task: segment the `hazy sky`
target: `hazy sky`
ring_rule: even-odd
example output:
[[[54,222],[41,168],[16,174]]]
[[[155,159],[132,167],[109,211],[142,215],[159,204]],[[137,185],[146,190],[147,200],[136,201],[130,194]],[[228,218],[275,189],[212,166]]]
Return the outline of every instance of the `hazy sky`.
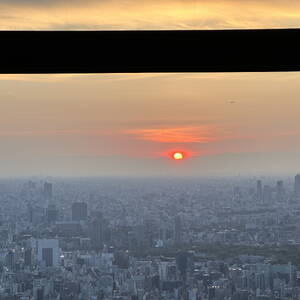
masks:
[[[300,1],[296,0],[0,0],[0,29],[195,29],[228,28],[259,28],[300,27]]]
[[[255,74],[187,74],[59,75],[0,75],[0,176],[29,175],[92,175],[159,174],[166,175],[203,174],[290,172],[294,173],[300,171],[300,129],[299,125],[300,103],[300,73],[277,73]],[[250,28],[300,27],[300,0],[290,0],[138,0],[0,0],[0,29],[175,29]],[[176,150],[185,152],[187,159],[176,163],[168,158],[169,153]]]
[[[289,172],[293,174],[300,170],[300,129],[299,125],[300,103],[300,73],[244,73],[220,74],[150,74],[96,75],[0,75],[0,97],[1,101],[0,118],[0,176],[29,175],[119,175],[150,174],[172,175],[235,174],[248,172],[252,174]],[[187,156],[185,160],[178,162],[173,161],[168,157],[169,153],[176,150],[183,150]]]

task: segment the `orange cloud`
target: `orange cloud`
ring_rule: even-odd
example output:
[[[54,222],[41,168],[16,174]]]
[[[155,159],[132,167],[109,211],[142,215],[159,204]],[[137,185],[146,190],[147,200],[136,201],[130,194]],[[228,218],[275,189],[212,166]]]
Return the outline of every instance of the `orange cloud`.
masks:
[[[68,130],[63,129],[59,130],[24,130],[4,131],[0,131],[0,137],[7,136],[77,136],[81,135],[88,136],[95,136],[114,135],[112,134],[114,133],[109,130]]]
[[[212,126],[202,125],[204,126],[182,127],[165,128],[145,129],[131,129],[123,131],[124,135],[125,134],[133,135],[137,139],[161,143],[207,143],[214,142],[225,138],[220,135],[216,133],[216,129]]]

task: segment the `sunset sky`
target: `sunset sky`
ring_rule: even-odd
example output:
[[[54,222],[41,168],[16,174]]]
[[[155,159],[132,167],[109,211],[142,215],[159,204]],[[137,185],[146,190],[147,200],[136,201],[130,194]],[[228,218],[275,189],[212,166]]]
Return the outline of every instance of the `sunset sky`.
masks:
[[[0,113],[0,176],[31,175],[72,175],[77,176],[92,175],[186,175],[224,174],[293,173],[300,170],[300,131],[299,124],[300,102],[300,73],[292,73],[172,74],[32,75],[0,75],[1,108]],[[181,161],[170,160],[169,155],[172,151],[184,151],[186,158]]]
[[[0,176],[63,175],[81,176],[88,175],[199,175],[212,174],[263,173],[300,172],[300,130],[299,125],[300,103],[300,73],[205,74],[188,74],[40,75],[0,75]],[[140,0],[0,0],[0,29],[71,30],[159,29],[290,28],[300,26],[300,2],[295,0],[197,0]],[[181,161],[172,161],[169,154],[175,151],[183,151],[185,159]]]
[[[263,28],[298,27],[300,23],[300,2],[296,0],[173,0],[57,0],[0,0],[0,29],[103,29],[200,29],[223,28]]]

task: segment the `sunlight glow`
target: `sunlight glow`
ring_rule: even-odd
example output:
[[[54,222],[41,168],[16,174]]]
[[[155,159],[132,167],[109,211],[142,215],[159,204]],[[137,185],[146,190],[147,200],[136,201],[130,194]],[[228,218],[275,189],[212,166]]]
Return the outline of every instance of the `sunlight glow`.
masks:
[[[184,157],[182,153],[181,152],[177,152],[173,154],[173,158],[176,160],[182,160]]]

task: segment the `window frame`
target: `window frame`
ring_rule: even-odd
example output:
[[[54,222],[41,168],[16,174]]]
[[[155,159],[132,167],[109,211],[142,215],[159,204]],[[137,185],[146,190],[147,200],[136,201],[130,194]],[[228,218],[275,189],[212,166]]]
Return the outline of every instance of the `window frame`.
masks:
[[[0,74],[42,74],[65,73],[122,73],[177,72],[255,72],[300,71],[300,59],[297,42],[300,37],[300,29],[252,29],[248,30],[201,30],[139,31],[0,31],[1,51]]]

